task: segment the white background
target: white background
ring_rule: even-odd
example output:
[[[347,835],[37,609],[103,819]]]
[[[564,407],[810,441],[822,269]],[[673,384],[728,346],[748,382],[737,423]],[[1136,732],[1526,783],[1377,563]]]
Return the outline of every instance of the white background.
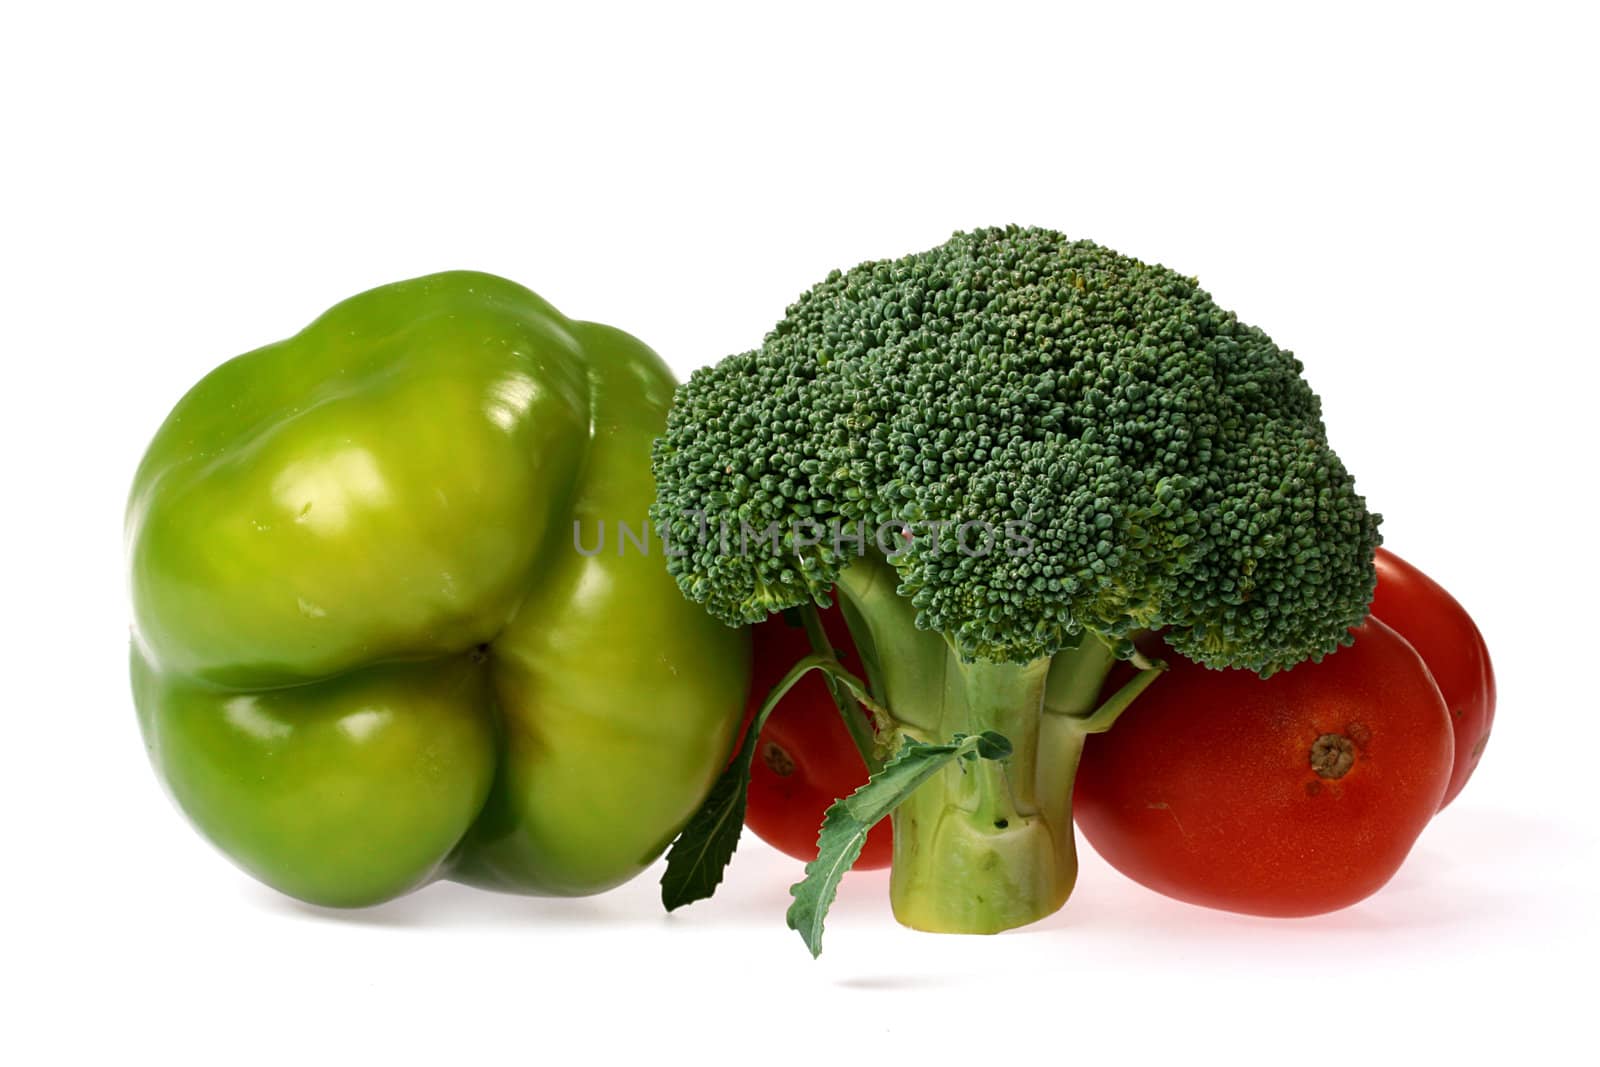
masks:
[[[584,1063],[690,1055],[708,1063],[897,1058],[1065,1062],[1577,1061],[1592,1032],[1596,881],[1593,519],[1597,308],[1594,26],[1578,4],[1265,6],[1201,13],[1198,5],[738,5],[300,5],[278,2],[243,12],[221,6],[30,4],[0,28],[0,260],[6,664],[0,732],[5,847],[0,1056],[10,1062],[370,1062],[426,1060]],[[372,285],[454,266],[500,272],[533,287],[570,315],[618,324],[656,346],[680,372],[754,344],[795,296],[831,268],[931,247],[959,228],[1012,222],[1051,226],[1185,271],[1304,359],[1338,447],[1398,550],[1446,584],[1478,616],[1502,685],[1498,726],[1476,780],[1428,830],[1395,882],[1367,903],[1321,919],[1272,922],[1208,912],[1155,897],[1086,854],[1078,893],[1061,914],[994,939],[920,936],[893,925],[881,873],[848,879],[817,963],[781,919],[798,866],[750,840],[718,899],[667,919],[657,912],[654,870],[618,892],[587,900],[525,900],[439,885],[363,915],[324,913],[278,897],[235,871],[187,828],[146,767],[127,690],[120,509],[142,447],[181,392],[219,360],[294,331],[331,303]]]

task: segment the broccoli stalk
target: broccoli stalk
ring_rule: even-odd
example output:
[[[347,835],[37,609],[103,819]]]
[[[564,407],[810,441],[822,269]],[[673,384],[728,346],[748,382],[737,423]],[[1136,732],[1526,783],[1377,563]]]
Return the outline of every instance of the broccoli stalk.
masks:
[[[1057,910],[1070,894],[1076,879],[1077,861],[1071,818],[1072,784],[1087,735],[1104,729],[1160,672],[1160,666],[1141,662],[1146,669],[1101,705],[1100,692],[1117,656],[1101,639],[1088,635],[1075,646],[1025,664],[965,661],[941,634],[917,629],[910,603],[895,593],[898,578],[882,558],[864,557],[841,571],[836,589],[876,698],[892,717],[891,750],[906,738],[935,743],[956,735],[995,731],[1010,740],[1013,754],[1003,761],[948,766],[893,811],[896,849],[889,888],[895,915],[906,926],[929,931],[996,932],[1032,922]]]
[[[839,599],[863,657],[872,698],[889,719],[879,744],[902,753],[882,772],[910,789],[896,809],[891,896],[901,922],[936,931],[994,932],[1048,916],[1069,896],[1077,872],[1069,800],[1086,734],[1103,729],[1160,673],[1152,663],[1102,705],[1101,687],[1117,659],[1138,659],[1132,637],[1159,628],[1172,650],[1208,665],[1272,673],[1347,645],[1373,594],[1378,524],[1326,440],[1319,404],[1294,356],[1219,306],[1189,278],[1047,230],[1008,228],[961,233],[931,251],[834,273],[799,299],[760,347],[695,373],[679,390],[653,457],[658,496],[651,520],[670,540],[668,566],[686,595],[732,626],[761,621],[774,611]],[[876,817],[882,795],[853,806]]]

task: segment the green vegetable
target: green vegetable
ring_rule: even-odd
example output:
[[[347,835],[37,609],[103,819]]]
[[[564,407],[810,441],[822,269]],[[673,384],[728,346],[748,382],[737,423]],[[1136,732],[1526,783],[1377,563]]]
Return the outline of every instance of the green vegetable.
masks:
[[[975,736],[955,735],[949,744],[935,745],[906,739],[899,753],[872,776],[868,783],[828,808],[820,834],[818,856],[806,866],[806,879],[790,888],[794,901],[787,914],[788,925],[799,932],[815,958],[820,955],[823,920],[837,892],[838,884],[859,856],[871,829],[942,769],[950,765],[963,774],[966,770],[959,761],[1002,760],[1012,755],[1009,741],[1001,735],[990,732]]]
[[[891,747],[997,732],[1014,748],[1009,760],[949,765],[896,808],[891,898],[900,921],[930,931],[992,932],[1035,921],[1063,904],[1077,876],[1069,800],[1085,734],[1104,728],[1158,672],[1155,663],[1104,708],[1097,695],[1116,658],[1134,658],[1133,636],[1161,627],[1171,648],[1213,667],[1244,667],[1266,675],[1345,645],[1373,595],[1377,523],[1326,440],[1319,407],[1296,359],[1180,275],[1047,230],[1008,228],[962,233],[929,252],[834,273],[799,299],[760,347],[696,373],[680,389],[653,457],[659,495],[651,517],[674,541],[669,566],[684,593],[727,624],[743,625],[796,605],[841,599],[876,699],[892,715]]]
[[[761,731],[785,694],[806,674],[813,670],[822,670],[830,683],[838,682],[857,696],[868,699],[861,682],[849,674],[830,652],[802,657],[768,693],[746,729],[739,748],[712,787],[706,799],[667,852],[667,869],[662,880],[662,901],[667,911],[712,896],[734,852],[744,821],[753,764]],[[861,848],[858,841],[850,859],[852,863]]]
[[[195,825],[239,865],[283,892],[324,905],[357,906],[381,902],[439,876],[521,893],[595,893],[630,878],[656,857],[701,801],[728,756],[749,679],[748,634],[720,626],[678,595],[658,553],[622,548],[620,523],[640,532],[653,496],[649,443],[662,429],[674,381],[655,353],[617,329],[568,320],[530,291],[488,275],[450,272],[379,288],[340,303],[295,337],[233,359],[207,376],[178,404],[156,436],[137,473],[126,518],[135,622],[132,665],[138,715],[154,767]]]

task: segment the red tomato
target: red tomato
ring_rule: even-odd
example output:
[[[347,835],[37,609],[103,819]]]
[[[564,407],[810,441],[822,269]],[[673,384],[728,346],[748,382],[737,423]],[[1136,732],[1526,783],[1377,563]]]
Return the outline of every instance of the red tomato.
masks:
[[[817,856],[817,834],[827,807],[865,783],[869,774],[820,673],[811,672],[793,687],[772,713],[758,739],[745,819],[746,825],[765,841],[794,858],[809,861]],[[774,685],[812,649],[803,628],[789,625],[780,615],[754,627],[754,670],[746,722],[752,717]],[[859,677],[865,676],[841,614],[836,607],[821,612],[824,628],[846,668]],[[888,867],[892,851],[892,824],[886,819],[873,828],[853,869],[861,870]]]
[[[1415,567],[1381,547],[1376,554],[1378,582],[1371,612],[1407,639],[1425,661],[1450,710],[1455,736],[1455,760],[1450,782],[1440,806],[1445,806],[1459,793],[1474,770],[1488,741],[1496,700],[1495,681],[1486,644],[1469,615],[1448,592]]]
[[[1451,774],[1453,743],[1450,715],[1422,660],[1406,641],[1381,622],[1370,619],[1355,630],[1356,644],[1263,680],[1248,671],[1211,671],[1162,649],[1170,667],[1106,733],[1089,738],[1073,793],[1077,823],[1097,852],[1121,872],[1152,889],[1190,903],[1265,916],[1305,916],[1339,909],[1369,896],[1391,878],[1440,803]]]

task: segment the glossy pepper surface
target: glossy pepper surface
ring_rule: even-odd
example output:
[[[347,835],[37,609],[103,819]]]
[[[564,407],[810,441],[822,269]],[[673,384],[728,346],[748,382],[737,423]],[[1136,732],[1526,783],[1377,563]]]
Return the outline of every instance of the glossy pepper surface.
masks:
[[[517,892],[570,895],[598,892],[629,879],[655,858],[695,808],[727,758],[749,680],[749,639],[681,597],[644,525],[653,494],[649,444],[662,429],[675,382],[656,354],[620,330],[566,318],[529,290],[491,275],[455,272],[389,285],[339,303],[295,337],[234,358],[197,383],[163,423],[137,472],[125,521],[133,607],[132,687],[146,746],[158,774],[195,825],[238,864],[278,890],[321,905],[360,906],[387,900],[440,876]]]

